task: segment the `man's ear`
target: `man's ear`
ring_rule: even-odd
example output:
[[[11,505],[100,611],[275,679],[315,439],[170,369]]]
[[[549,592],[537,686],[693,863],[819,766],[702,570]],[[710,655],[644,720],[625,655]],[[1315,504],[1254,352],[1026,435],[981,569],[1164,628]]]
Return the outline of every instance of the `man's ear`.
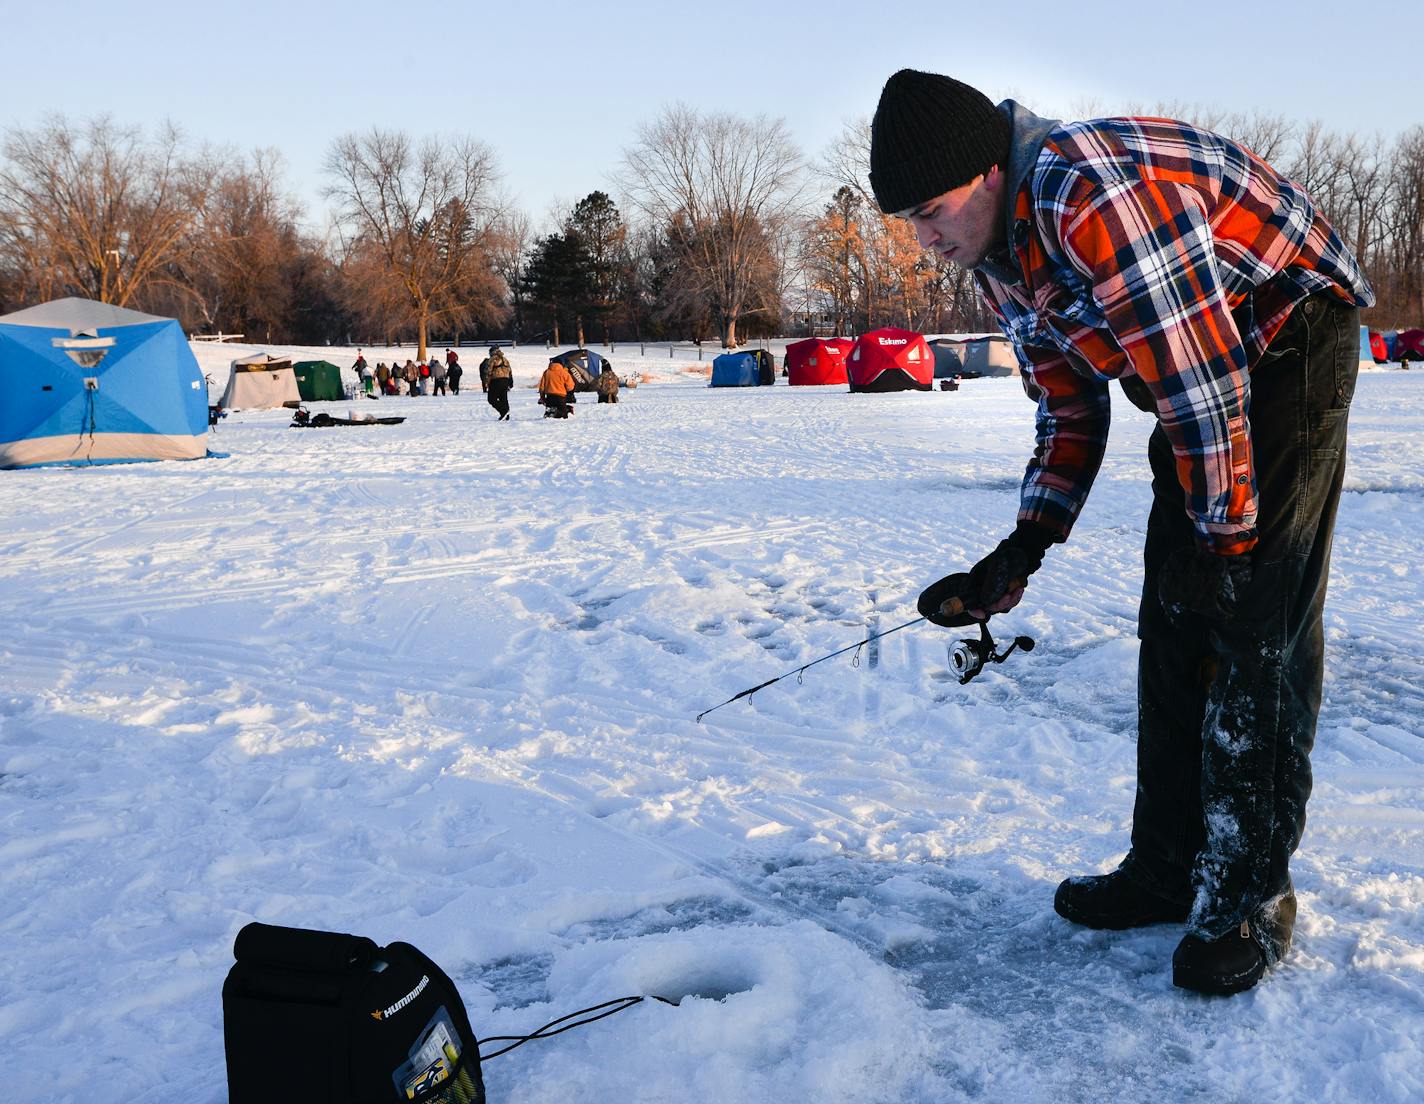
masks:
[[[986,189],[991,192],[997,192],[1003,187],[1004,183],[1005,175],[1000,166],[994,165],[984,175],[984,182]]]

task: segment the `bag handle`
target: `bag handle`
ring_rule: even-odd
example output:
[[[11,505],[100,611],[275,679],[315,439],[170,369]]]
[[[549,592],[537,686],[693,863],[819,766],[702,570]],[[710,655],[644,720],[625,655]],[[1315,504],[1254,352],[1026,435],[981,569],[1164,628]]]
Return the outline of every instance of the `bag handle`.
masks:
[[[234,955],[237,961],[248,965],[337,974],[368,966],[379,951],[377,944],[369,938],[348,934],[292,928],[251,922],[239,931],[234,944]]]

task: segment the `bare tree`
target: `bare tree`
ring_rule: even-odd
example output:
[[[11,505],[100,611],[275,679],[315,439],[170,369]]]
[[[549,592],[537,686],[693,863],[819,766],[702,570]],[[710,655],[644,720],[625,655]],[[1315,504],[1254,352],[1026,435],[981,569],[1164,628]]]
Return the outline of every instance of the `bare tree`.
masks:
[[[1377,134],[1369,138],[1352,135],[1342,143],[1342,175],[1349,213],[1348,224],[1336,227],[1343,234],[1347,233],[1346,226],[1352,231],[1354,250],[1357,259],[1363,264],[1372,259],[1373,251],[1385,238],[1385,210],[1390,198],[1392,182],[1388,153],[1382,136]]]
[[[1297,126],[1283,116],[1254,112],[1249,114],[1238,113],[1227,116],[1220,124],[1220,133],[1242,144],[1261,159],[1274,166],[1279,160],[1287,155],[1296,138]]]
[[[1080,95],[1070,102],[1065,121],[1076,121],[1098,118],[1113,114],[1104,105],[1100,98],[1089,95]]]
[[[871,139],[871,121],[863,117],[844,122],[840,136],[822,154],[813,165],[813,172],[835,191],[844,188],[849,189],[868,210],[877,211],[878,207],[871,192],[869,178]]]
[[[521,334],[524,321],[524,304],[523,281],[526,255],[532,244],[533,236],[530,219],[524,211],[510,210],[495,225],[490,237],[489,256],[493,270],[505,286],[506,295],[512,311],[512,320],[516,339]]]
[[[475,320],[493,320],[503,309],[489,256],[503,205],[494,193],[497,176],[493,154],[486,145],[468,138],[445,142],[430,137],[416,144],[404,132],[373,129],[363,134],[350,134],[337,139],[328,152],[324,169],[333,182],[323,193],[337,204],[336,216],[346,232],[346,253],[402,294],[417,331],[418,357],[425,359],[430,326],[436,321],[456,325]]]
[[[1376,290],[1381,293],[1382,306],[1402,317],[1424,318],[1424,126],[1417,126],[1399,138],[1392,159],[1392,200],[1389,218],[1390,242],[1386,255],[1391,279],[1389,287],[1380,287],[1382,281],[1376,280]]]
[[[685,228],[656,230],[649,224],[645,231],[647,239],[643,242],[645,279],[651,321],[661,333],[693,338],[699,342],[711,331],[712,304],[702,275],[693,270],[688,251],[678,243],[689,233]]]
[[[650,320],[658,274],[658,251],[661,235],[643,219],[629,225],[624,261],[623,311],[636,341],[644,338],[644,325]]]
[[[150,141],[136,128],[120,128],[104,117],[77,126],[57,115],[34,129],[12,129],[4,142],[5,163],[0,166],[0,248],[31,275],[37,295],[45,298],[64,291],[119,305],[129,304],[177,254],[203,212],[209,186],[208,176],[183,155],[179,132],[169,125]]]
[[[245,333],[257,340],[271,340],[272,332],[285,333],[293,298],[290,275],[298,257],[312,248],[300,235],[301,208],[283,189],[281,154],[274,149],[262,149],[247,158],[231,153],[207,155],[205,173],[213,183],[201,218],[186,237],[180,254],[156,278],[157,286],[171,291],[176,312],[195,315],[204,330],[220,329]]]
[[[340,248],[340,297],[343,304],[361,324],[380,336],[386,344],[405,343],[415,326],[410,297],[403,284],[391,277],[386,259],[375,244],[365,239],[359,239]]]
[[[1290,151],[1276,167],[1286,176],[1304,188],[1327,220],[1340,229],[1342,215],[1349,214],[1345,200],[1343,143],[1337,135],[1325,130],[1323,124],[1317,120],[1304,125]]]
[[[1279,168],[1278,160],[1289,152],[1297,139],[1298,126],[1283,116],[1259,112],[1229,112],[1217,106],[1179,101],[1160,101],[1150,107],[1130,106],[1126,114],[1179,119],[1229,138],[1244,146],[1263,160]],[[1099,116],[1106,113],[1099,111],[1094,114]],[[1081,119],[1089,116],[1074,116]]]
[[[774,240],[789,230],[799,212],[803,189],[801,158],[782,121],[760,116],[752,120],[721,113],[704,114],[680,104],[665,110],[656,120],[639,128],[636,143],[625,152],[620,181],[633,208],[665,232],[682,257],[686,269],[700,281],[718,316],[724,348],[737,345],[737,323],[746,313],[772,308],[752,304],[758,278],[775,260]]]

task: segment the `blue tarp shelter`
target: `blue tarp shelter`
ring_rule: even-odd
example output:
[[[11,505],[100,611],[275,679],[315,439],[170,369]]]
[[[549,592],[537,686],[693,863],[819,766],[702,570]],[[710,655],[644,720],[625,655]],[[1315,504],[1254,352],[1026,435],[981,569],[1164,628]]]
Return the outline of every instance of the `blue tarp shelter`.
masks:
[[[587,392],[595,390],[596,381],[607,361],[602,356],[586,348],[580,348],[567,351],[552,358],[561,363],[568,369],[575,383],[575,390]]]
[[[760,360],[754,352],[733,352],[721,354],[713,360],[710,387],[724,387],[759,386],[761,382]]]
[[[79,298],[66,298],[0,317],[0,469],[44,464],[199,458],[206,455],[207,393],[204,377],[177,321]]]
[[[954,345],[947,342],[930,341],[930,349],[934,358],[934,364],[933,375],[935,379],[953,378],[962,375],[964,367],[959,349]]]

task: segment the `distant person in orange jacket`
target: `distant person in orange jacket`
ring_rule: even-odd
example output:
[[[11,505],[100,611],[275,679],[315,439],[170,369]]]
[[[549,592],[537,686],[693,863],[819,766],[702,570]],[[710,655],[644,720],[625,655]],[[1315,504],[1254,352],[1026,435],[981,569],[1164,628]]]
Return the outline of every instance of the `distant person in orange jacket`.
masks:
[[[551,360],[548,367],[541,377],[538,388],[541,401],[545,407],[545,417],[566,418],[570,415],[569,404],[575,387],[573,379],[567,368],[557,360]]]

